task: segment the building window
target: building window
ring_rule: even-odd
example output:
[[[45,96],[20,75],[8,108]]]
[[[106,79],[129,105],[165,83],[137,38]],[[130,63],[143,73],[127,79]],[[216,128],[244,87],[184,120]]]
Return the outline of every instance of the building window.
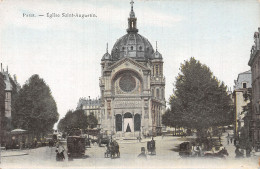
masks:
[[[156,65],[156,75],[160,74],[159,73],[159,67],[160,66]]]
[[[162,89],[161,92],[161,99],[164,99],[164,89]]]
[[[140,46],[139,48],[140,52],[142,50],[142,46]]]
[[[247,88],[247,83],[243,83],[242,82],[243,88]]]
[[[151,93],[152,91],[152,97],[154,97],[154,89],[152,89]]]
[[[141,118],[140,114],[135,114],[134,117],[134,131],[140,131],[141,123]]]
[[[131,50],[133,50],[133,46],[131,46]]]
[[[156,89],[156,96],[158,100],[159,98],[159,89]]]
[[[119,114],[117,114],[116,117],[116,131],[122,131],[122,116]]]

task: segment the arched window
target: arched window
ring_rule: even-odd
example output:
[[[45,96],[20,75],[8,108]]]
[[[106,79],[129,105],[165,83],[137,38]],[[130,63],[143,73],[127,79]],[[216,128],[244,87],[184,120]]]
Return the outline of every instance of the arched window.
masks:
[[[161,92],[161,99],[164,99],[164,89],[162,89]]]
[[[116,131],[122,131],[122,116],[119,114],[117,114],[116,117]]]
[[[159,99],[159,89],[156,89],[156,98]]]
[[[141,122],[141,118],[140,114],[135,114],[134,119],[134,131],[140,131]]]
[[[131,50],[133,50],[133,46],[131,46]]]
[[[142,46],[140,46],[139,48],[140,52],[142,50]]]
[[[125,113],[124,115],[124,118],[132,118],[132,114],[128,112],[129,113]]]
[[[159,75],[159,65],[156,65],[156,75]]]

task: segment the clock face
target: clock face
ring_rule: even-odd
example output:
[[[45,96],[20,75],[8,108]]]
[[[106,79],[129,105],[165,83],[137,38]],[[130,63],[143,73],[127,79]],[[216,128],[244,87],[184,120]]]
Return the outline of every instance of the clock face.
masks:
[[[136,86],[136,81],[135,79],[131,74],[127,73],[126,74],[122,74],[124,75],[120,78],[119,83],[120,89],[125,92],[130,92],[134,90]]]

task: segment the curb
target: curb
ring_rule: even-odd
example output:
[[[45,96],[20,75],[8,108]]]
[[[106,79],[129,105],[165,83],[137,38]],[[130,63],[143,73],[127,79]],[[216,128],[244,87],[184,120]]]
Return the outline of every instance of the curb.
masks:
[[[19,156],[30,155],[27,153],[21,153],[21,154],[7,155],[1,155],[1,157],[6,157]]]

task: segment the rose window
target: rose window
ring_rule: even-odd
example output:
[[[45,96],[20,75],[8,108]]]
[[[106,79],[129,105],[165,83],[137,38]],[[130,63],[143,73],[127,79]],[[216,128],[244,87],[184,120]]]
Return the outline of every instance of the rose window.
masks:
[[[136,82],[134,77],[130,74],[125,74],[120,78],[119,85],[122,91],[123,90],[125,92],[130,92],[134,90],[136,86]]]

